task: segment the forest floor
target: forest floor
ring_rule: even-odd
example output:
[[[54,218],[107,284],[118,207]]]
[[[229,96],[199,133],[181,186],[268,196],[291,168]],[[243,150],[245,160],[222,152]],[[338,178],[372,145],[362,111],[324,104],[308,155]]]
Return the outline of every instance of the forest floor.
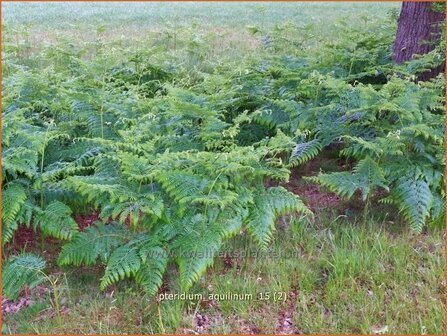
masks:
[[[62,268],[52,267],[59,250],[59,242],[46,240],[42,247],[39,237],[25,229],[19,231],[13,244],[7,251],[42,251],[49,263],[51,276],[58,280],[56,285],[61,306],[58,313],[54,308],[53,297],[54,287],[43,284],[29,291],[24,291],[16,302],[3,301],[4,333],[173,333],[199,334],[204,333],[288,334],[305,333],[361,333],[444,334],[444,320],[445,278],[444,231],[432,228],[420,235],[414,235],[386,213],[386,209],[373,209],[371,219],[365,222],[361,216],[361,207],[353,202],[348,204],[337,196],[299,179],[296,170],[286,188],[296,191],[316,214],[316,220],[311,224],[304,218],[281,218],[274,242],[267,252],[260,252],[243,234],[228,242],[204,277],[189,291],[194,297],[172,299],[166,294],[180,294],[176,280],[176,269],[172,266],[157,298],[148,298],[132,281],[125,281],[102,292],[98,290],[98,280],[102,273],[102,267]],[[75,217],[82,230],[97,219],[97,213]]]
[[[415,235],[404,222],[396,216],[395,209],[374,205],[370,210],[368,220],[364,220],[362,203],[355,199],[348,202],[316,185],[299,179],[303,171],[295,169],[286,188],[299,195],[315,214],[313,222],[304,217],[288,216],[280,219],[270,248],[263,255],[244,233],[227,242],[214,264],[189,292],[197,296],[190,300],[172,299],[166,294],[180,294],[176,267],[171,264],[157,298],[149,297],[132,281],[124,280],[104,291],[99,290],[99,281],[104,271],[103,267],[56,267],[55,263],[61,244],[55,239],[42,238],[31,230],[21,228],[3,253],[4,257],[22,251],[37,252],[47,260],[47,273],[56,284],[43,283],[31,290],[24,289],[17,301],[2,300],[3,334],[65,334],[131,334],[154,333],[206,334],[215,333],[263,334],[342,333],[445,334],[445,232],[443,228],[425,227],[423,234]],[[284,23],[286,17],[298,23],[306,41],[300,41],[308,51],[330,42],[348,44],[352,41],[345,41],[341,29],[383,26],[383,20],[389,11],[397,11],[398,3],[371,3],[359,3],[269,4],[261,5],[221,3],[218,11],[210,4],[134,4],[119,4],[106,8],[108,4],[66,3],[46,5],[42,3],[24,4],[2,4],[4,43],[9,44],[9,56],[23,59],[29,66],[39,66],[33,55],[55,40],[64,45],[81,45],[89,50],[103,43],[109,46],[107,57],[119,59],[136,51],[150,54],[154,61],[165,62],[166,55],[187,66],[191,55],[178,50],[177,40],[183,39],[186,46],[196,43],[207,52],[205,59],[192,67],[222,64],[235,67],[243,57],[256,51],[256,44],[245,26],[256,25],[267,30]],[[301,168],[308,176],[321,170],[343,169],[342,163],[320,158]],[[99,218],[96,212],[74,217],[80,228],[84,229]],[[59,309],[55,309],[54,293],[58,293]],[[164,48],[170,53],[151,53]]]

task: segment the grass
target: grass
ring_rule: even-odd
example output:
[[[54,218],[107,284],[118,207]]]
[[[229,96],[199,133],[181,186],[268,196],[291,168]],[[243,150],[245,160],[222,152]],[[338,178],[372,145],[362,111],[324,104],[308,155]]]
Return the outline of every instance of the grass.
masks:
[[[54,2],[50,4],[44,3],[31,3],[27,4],[10,2],[2,4],[4,23],[8,25],[27,25],[31,27],[53,27],[58,26],[60,30],[70,30],[88,26],[103,25],[121,28],[129,25],[134,28],[160,27],[161,23],[176,21],[182,24],[189,25],[195,22],[201,25],[216,27],[221,26],[239,28],[249,25],[262,23],[269,28],[286,20],[295,19],[301,20],[303,24],[337,21],[341,18],[359,18],[364,21],[368,15],[376,16],[391,8],[399,7],[399,2],[383,3],[358,3],[354,2],[339,4],[319,2],[307,3],[274,3],[270,2],[262,3],[256,3],[242,2],[238,3],[224,2],[220,3],[180,2],[160,2],[106,3],[82,3]],[[329,28],[322,25],[322,29]]]
[[[202,295],[203,300],[163,300],[159,302],[147,297],[130,281],[100,293],[97,280],[101,273],[99,269],[86,268],[81,270],[68,268],[57,274],[62,307],[63,330],[59,330],[48,294],[35,299],[37,303],[22,310],[17,314],[4,316],[4,333],[51,333],[58,332],[81,333],[184,333],[191,330],[210,333],[275,333],[284,313],[292,302],[291,329],[305,333],[369,333],[386,327],[389,333],[410,334],[444,334],[444,281],[445,264],[443,231],[431,228],[426,234],[417,236],[408,231],[395,233],[395,225],[387,221],[371,221],[367,223],[321,213],[319,229],[303,220],[293,218],[287,226],[279,231],[269,253],[253,258],[255,251],[242,236],[230,241],[224,251],[233,258],[216,258],[214,266],[190,292]],[[227,294],[252,294],[252,300],[208,300],[209,294]],[[166,293],[179,294],[174,268],[164,287]],[[202,325],[196,320],[199,314],[202,318]],[[296,291],[296,300],[291,296]],[[288,296],[285,303],[282,295]],[[252,257],[243,258],[244,253]]]
[[[2,3],[3,47],[25,63],[38,67],[40,63],[33,63],[32,58],[44,50],[71,45],[75,49],[89,48],[92,55],[98,55],[98,44],[103,45],[103,51],[110,58],[126,59],[129,53],[139,52],[151,54],[152,61],[166,62],[170,58],[176,58],[176,64],[201,63],[209,62],[211,67],[225,63],[236,64],[243,58],[254,51],[259,52],[259,38],[251,35],[246,27],[258,27],[265,32],[295,26],[300,28],[295,32],[300,43],[307,48],[319,48],[321,44],[343,40],[343,36],[338,33],[341,29],[374,28],[379,26],[390,12],[397,12],[400,2],[378,3],[347,3],[343,4],[325,3],[247,3],[175,3],[135,2],[123,4],[119,3],[69,3],[65,2],[39,3]]]

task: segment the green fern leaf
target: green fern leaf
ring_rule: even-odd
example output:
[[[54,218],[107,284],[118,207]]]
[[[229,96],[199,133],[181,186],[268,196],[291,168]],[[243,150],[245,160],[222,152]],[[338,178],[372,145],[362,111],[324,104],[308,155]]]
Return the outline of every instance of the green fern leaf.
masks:
[[[22,147],[16,147],[3,150],[2,157],[2,168],[9,173],[14,176],[18,176],[18,174],[22,173],[31,179],[36,173],[37,169],[37,164],[38,156],[37,151],[29,149]]]
[[[77,233],[70,242],[64,245],[58,259],[58,265],[65,265],[72,264],[77,266],[82,265],[94,265],[99,257],[104,262],[106,262],[113,250],[123,244],[126,238],[128,238],[130,234],[125,226],[117,223],[113,223],[109,224],[99,224],[88,227],[85,231]]]
[[[2,224],[8,226],[14,221],[18,214],[22,205],[23,205],[27,197],[25,190],[20,184],[14,183],[7,186],[2,192]]]
[[[381,187],[388,191],[389,190],[387,186],[383,171],[378,164],[369,157],[367,157],[360,161],[353,169],[354,173],[358,179],[358,187],[362,193],[362,198],[364,202],[370,194],[374,187]]]
[[[79,228],[77,224],[71,216],[72,212],[68,206],[61,202],[57,201],[54,201],[46,207],[44,211],[40,210],[40,211],[36,216],[34,226],[36,227],[38,226],[45,234],[61,239],[70,240],[75,233],[78,232]]]
[[[316,139],[310,141],[297,144],[293,150],[290,157],[289,162],[289,167],[293,167],[308,161],[317,156],[320,152],[322,148],[320,142]]]
[[[354,168],[352,174],[348,172],[338,172],[327,174],[320,174],[315,177],[306,177],[305,179],[318,183],[326,187],[331,191],[349,199],[353,196],[356,191],[360,190],[362,194],[362,199],[365,201],[374,189],[376,187],[381,187],[388,191],[388,187],[386,184],[386,180],[383,171],[377,163],[369,157],[367,157],[360,161]]]
[[[222,242],[222,238],[218,231],[205,227],[203,232],[192,231],[177,238],[173,245],[173,250],[176,254],[176,259],[180,272],[180,281],[182,290],[186,291],[191,287],[194,282],[198,281],[205,272],[208,267],[212,265],[215,253],[220,249]]]
[[[26,201],[27,197],[25,190],[20,184],[14,183],[10,183],[2,192],[2,243],[4,244],[11,240],[14,233],[18,226],[17,218],[22,207]]]
[[[125,202],[117,204],[109,204],[103,207],[100,215],[101,219],[106,220],[110,218],[114,220],[117,219],[120,223],[125,224],[128,219],[130,219],[130,223],[132,227],[135,227],[142,218],[143,215],[148,215],[152,216],[156,218],[160,218],[163,212],[164,206],[162,199],[158,198],[151,194],[148,194],[146,198],[141,198],[137,201]]]
[[[151,180],[148,176],[148,173],[150,169],[149,161],[145,158],[125,152],[119,152],[118,154],[121,162],[123,174],[130,180],[133,180],[141,182],[146,182]]]
[[[20,255],[11,257],[2,267],[2,283],[3,295],[8,298],[13,300],[17,299],[22,288],[27,284],[31,289],[45,280],[44,274],[41,272],[45,267],[45,262],[41,257],[30,254],[22,254]]]
[[[292,193],[281,187],[274,187],[259,192],[254,199],[254,204],[250,209],[250,213],[248,217],[247,230],[259,244],[261,248],[266,248],[270,242],[275,228],[275,221],[278,216],[285,213],[294,211],[309,214],[311,214],[310,210],[306,207],[298,197]]]
[[[233,206],[232,208],[220,213],[216,221],[219,223],[219,232],[223,239],[227,239],[239,233],[242,227],[244,221],[250,212],[245,208],[239,205],[240,206]]]
[[[428,184],[424,181],[420,180],[409,180],[404,178],[399,180],[392,196],[393,202],[398,206],[404,217],[409,223],[411,227],[415,232],[420,233],[428,216],[429,216],[432,203],[433,197]]]
[[[304,177],[304,179],[320,184],[325,187],[329,189],[329,190],[349,199],[355,192],[358,188],[358,178],[354,175],[347,172],[334,172],[336,173],[322,174],[320,173],[318,176]]]
[[[203,198],[207,196],[206,189],[210,182],[201,176],[191,173],[172,170],[171,171],[161,172],[157,174],[155,178],[162,186],[171,197],[181,204],[189,202],[199,198]]]
[[[14,236],[15,233],[19,226],[19,224],[15,221],[10,224],[10,225],[2,227],[2,245],[6,244],[11,241],[11,240]]]
[[[163,275],[166,269],[168,261],[168,254],[162,247],[149,244],[149,246],[143,246],[140,250],[140,255],[142,259],[143,263],[140,268],[135,275],[136,282],[140,284],[148,294],[152,296],[156,294],[163,281]]]
[[[446,201],[445,203],[445,198],[440,195],[433,194],[433,198],[431,214],[431,219],[433,222],[437,222],[442,224],[442,226],[445,222],[445,207]]]
[[[136,275],[142,264],[141,256],[139,254],[140,245],[144,238],[139,237],[118,248],[112,253],[107,263],[104,275],[101,280],[100,286],[102,290],[108,286],[116,282]]]

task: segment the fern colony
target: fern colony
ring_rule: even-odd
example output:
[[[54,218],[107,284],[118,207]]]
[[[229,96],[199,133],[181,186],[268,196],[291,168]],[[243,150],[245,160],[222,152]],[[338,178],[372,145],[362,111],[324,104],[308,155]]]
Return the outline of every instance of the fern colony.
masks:
[[[279,27],[268,35],[254,28],[252,33],[261,40],[261,58],[247,58],[241,70],[219,65],[214,71],[200,64],[167,67],[142,51],[116,60],[99,42],[93,56],[84,56],[85,50],[72,46],[49,47],[41,56],[34,56],[22,63],[17,50],[6,48],[3,71],[2,236],[3,245],[10,243],[19,226],[31,227],[45,237],[54,237],[64,242],[57,261],[60,266],[104,264],[105,270],[99,284],[102,289],[125,278],[134,278],[151,296],[157,293],[167,268],[176,264],[179,270],[181,288],[186,291],[202,276],[225,241],[245,230],[261,248],[267,248],[273,237],[276,219],[283,214],[304,214],[312,221],[312,214],[300,198],[277,184],[288,182],[291,170],[313,159],[329,148],[336,148],[352,169],[333,173],[323,172],[305,178],[347,198],[360,197],[366,209],[375,201],[393,204],[414,231],[420,232],[428,221],[442,221],[444,217],[445,189],[444,174],[444,78],[440,76],[428,82],[418,82],[413,79],[428,67],[442,62],[443,50],[437,49],[424,57],[400,66],[393,65],[390,59],[392,32],[346,31],[348,41],[357,41],[355,46],[327,45],[321,54],[307,54],[301,44],[283,36],[299,36],[294,27]],[[28,284],[37,284],[40,278],[31,270],[44,270],[44,261],[38,256],[11,257],[4,267],[3,286],[6,297],[15,298],[24,282],[13,283],[20,266]],[[74,220],[75,214],[99,210],[101,220],[82,231]],[[373,82],[380,72],[387,80]]]

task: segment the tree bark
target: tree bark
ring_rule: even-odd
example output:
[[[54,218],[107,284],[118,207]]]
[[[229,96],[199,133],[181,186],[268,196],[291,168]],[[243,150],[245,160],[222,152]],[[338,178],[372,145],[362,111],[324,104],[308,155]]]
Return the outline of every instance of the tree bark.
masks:
[[[393,46],[393,60],[397,63],[402,63],[411,59],[416,55],[422,55],[427,53],[434,49],[441,33],[440,24],[444,21],[445,13],[433,11],[431,2],[403,2],[398,22],[397,32],[395,42]],[[436,76],[440,73],[445,71],[445,62],[438,67],[421,75],[419,79],[423,80],[427,80]]]

